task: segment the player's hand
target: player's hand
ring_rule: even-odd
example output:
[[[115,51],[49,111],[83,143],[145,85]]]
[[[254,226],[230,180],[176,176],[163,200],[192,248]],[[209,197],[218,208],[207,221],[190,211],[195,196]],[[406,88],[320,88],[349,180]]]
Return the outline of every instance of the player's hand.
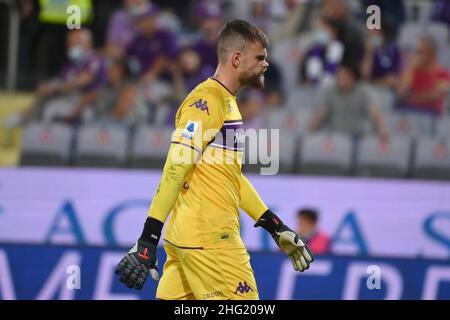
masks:
[[[138,290],[142,289],[149,273],[155,281],[159,281],[159,275],[157,265],[158,262],[156,254],[156,245],[140,240],[138,240],[136,244],[130,250],[126,256],[121,260],[116,268],[115,273],[120,276],[120,281],[125,284],[129,288],[133,288]]]
[[[273,239],[282,251],[289,256],[292,262],[294,269],[301,272],[307,270],[314,259],[310,249],[300,236],[284,224],[278,216],[269,209],[267,209],[253,227],[262,227],[271,234]]]
[[[282,251],[290,257],[292,263],[295,270],[302,272],[308,269],[310,265],[314,260],[313,255],[310,249],[305,242],[301,239],[302,238],[284,224],[279,226],[272,235],[272,237]]]

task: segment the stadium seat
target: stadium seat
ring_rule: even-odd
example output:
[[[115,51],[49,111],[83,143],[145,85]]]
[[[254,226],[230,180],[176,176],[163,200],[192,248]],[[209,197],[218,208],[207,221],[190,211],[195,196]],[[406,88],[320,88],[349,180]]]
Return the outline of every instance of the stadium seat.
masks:
[[[402,25],[399,34],[398,39],[398,43],[401,48],[405,50],[412,50],[416,47],[417,42],[422,36],[427,35],[433,37],[436,41],[440,49],[442,45],[445,45],[445,43],[448,39],[449,32],[445,24],[436,22],[426,23],[426,24],[415,22],[410,22]]]
[[[393,111],[395,98],[395,94],[389,89],[383,86],[371,86],[370,88],[370,92],[373,96],[371,98],[375,105],[379,108],[380,112],[384,113],[388,113]]]
[[[298,82],[299,66],[299,62],[301,54],[301,51],[298,45],[290,39],[288,40],[284,40],[273,45],[271,53],[271,57],[280,68],[283,76],[283,83],[285,91],[288,92],[294,88]]]
[[[288,93],[287,101],[286,106],[289,109],[293,110],[306,109],[311,110],[316,107],[317,99],[317,88],[313,86],[301,86],[296,88],[292,91]]]
[[[370,135],[364,137],[359,141],[356,156],[356,174],[360,176],[387,177],[405,177],[408,173],[411,145],[411,138],[404,136],[391,136],[388,143],[381,143],[376,135]]]
[[[423,138],[418,140],[415,154],[413,175],[417,178],[434,179],[450,179],[450,140],[439,138]]]
[[[390,134],[397,135],[406,135],[411,137],[416,138],[424,136],[429,136],[432,134],[433,120],[434,120],[432,116],[427,114],[416,112],[396,112],[392,113],[384,113],[385,123]]]
[[[243,168],[243,172],[260,172],[261,168],[269,167],[270,165],[273,169],[274,164],[266,162],[271,161],[276,157],[279,165],[278,170],[281,173],[292,173],[294,170],[295,158],[297,151],[299,135],[289,132],[283,131],[279,131],[279,139],[274,139],[275,144],[271,143],[271,138],[265,140],[267,144],[266,149],[260,151],[259,147],[261,139],[260,136],[254,145],[247,135],[246,140],[246,144]],[[263,155],[267,154],[267,158]]]
[[[438,60],[441,65],[448,70],[449,68],[450,70],[450,39],[449,42],[444,42],[439,44],[438,53]]]
[[[172,129],[165,127],[159,127],[141,126],[136,129],[131,148],[130,165],[131,167],[140,168],[156,168],[161,169],[164,165],[171,142]]]
[[[73,133],[71,127],[63,124],[48,124],[35,122],[27,126],[24,131],[21,148],[21,165],[50,166],[61,166],[69,164]]]
[[[304,137],[301,145],[299,158],[299,173],[319,175],[345,175],[350,173],[352,161],[352,153],[353,147],[351,138],[345,134],[337,133],[315,133]]]
[[[127,152],[128,132],[124,127],[111,125],[85,125],[78,130],[76,146],[76,152],[75,163],[77,166],[88,167],[119,167],[124,165],[125,163]]]
[[[311,120],[312,115],[312,111],[302,110],[290,110],[281,108],[267,113],[267,127],[270,129],[279,129],[283,133],[299,134],[303,134],[307,133],[309,124]]]
[[[398,36],[398,40],[397,42],[400,47],[405,50],[413,50],[420,35],[423,34],[423,25],[416,22],[408,22],[410,23],[405,23],[401,25]]]
[[[445,116],[447,117],[443,117],[437,120],[436,125],[436,131],[435,129],[436,137],[442,138],[449,137],[450,137],[450,116]]]

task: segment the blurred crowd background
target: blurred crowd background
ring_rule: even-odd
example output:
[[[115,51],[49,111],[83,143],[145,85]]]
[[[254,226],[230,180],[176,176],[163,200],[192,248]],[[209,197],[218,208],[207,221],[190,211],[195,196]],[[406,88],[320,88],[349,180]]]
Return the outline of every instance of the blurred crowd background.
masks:
[[[264,91],[246,89],[239,92],[238,101],[246,129],[280,129],[279,145],[267,144],[268,152],[279,150],[280,172],[287,173],[441,179],[450,179],[450,0],[191,0],[180,1],[172,0],[18,0],[0,2],[0,83],[1,93],[0,130],[1,166],[28,165],[161,168],[168,148],[176,110],[188,92],[201,82],[214,74],[217,62],[215,47],[217,35],[224,22],[237,18],[247,20],[265,31],[271,42],[268,52],[269,67]],[[82,13],[82,30],[68,30],[66,7],[71,4],[79,5]],[[365,11],[370,5],[378,5],[381,15],[381,29],[370,30],[366,23],[371,14]],[[257,165],[245,165],[245,170],[253,171],[268,164],[259,159]],[[11,64],[17,60],[17,71],[11,74]]]

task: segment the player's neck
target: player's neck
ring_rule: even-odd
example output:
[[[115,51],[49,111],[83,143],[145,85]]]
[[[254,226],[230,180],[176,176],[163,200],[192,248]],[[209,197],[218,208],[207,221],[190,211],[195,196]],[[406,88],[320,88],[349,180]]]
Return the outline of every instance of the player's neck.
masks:
[[[218,81],[229,91],[234,95],[237,93],[241,86],[239,79],[234,75],[219,66],[218,67],[213,77],[215,79]]]

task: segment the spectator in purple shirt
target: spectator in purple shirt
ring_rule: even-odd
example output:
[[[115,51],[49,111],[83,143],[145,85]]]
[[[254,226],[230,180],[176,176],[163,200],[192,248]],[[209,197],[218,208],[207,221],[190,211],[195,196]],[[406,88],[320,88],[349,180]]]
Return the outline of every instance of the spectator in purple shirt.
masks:
[[[63,119],[67,121],[71,121],[79,118],[84,108],[95,103],[98,97],[99,90],[105,86],[107,81],[107,73],[105,61],[94,51],[93,46],[92,33],[87,29],[69,31],[67,38],[66,44],[69,61],[62,69],[58,77],[49,81],[38,84],[37,90],[37,94],[41,103],[38,104],[41,108],[46,105],[50,98],[70,96],[75,94],[78,98],[76,103],[69,105],[65,108],[59,108],[56,104],[52,106],[55,110],[51,112],[55,117]],[[34,110],[39,112],[42,110]]]
[[[217,1],[213,0],[204,0],[199,2],[195,7],[194,14],[197,21],[199,21],[202,34],[201,38],[193,44],[193,48],[200,56],[202,65],[209,67],[215,70],[218,62],[217,59],[216,47],[217,43],[217,36],[223,23],[223,14],[222,9]]]
[[[122,119],[133,107],[136,95],[145,95],[145,93],[151,86],[153,81],[157,79],[163,72],[168,70],[169,63],[174,60],[177,53],[177,45],[175,37],[171,32],[158,28],[156,24],[158,9],[153,6],[135,20],[138,28],[139,32],[130,43],[126,51],[125,59],[128,70],[132,78],[132,82],[125,86],[121,92],[116,106],[111,115],[114,119]]]
[[[342,60],[344,51],[344,45],[338,38],[338,26],[334,21],[326,17],[321,17],[316,22],[313,34],[313,45],[306,53],[300,65],[301,77],[303,84],[319,84],[329,79],[334,78],[337,68]]]
[[[401,53],[395,41],[394,35],[390,25],[384,23],[381,29],[367,30],[364,58],[363,57],[361,68],[362,74],[365,79],[371,81],[375,84],[389,87],[393,89],[397,86],[401,71]]]
[[[114,60],[121,59],[125,53],[124,51],[128,46],[134,37],[137,35],[139,31],[135,23],[134,19],[148,10],[152,5],[149,0],[123,0],[123,8],[116,10],[112,15],[108,22],[107,37],[106,54],[109,58]]]

